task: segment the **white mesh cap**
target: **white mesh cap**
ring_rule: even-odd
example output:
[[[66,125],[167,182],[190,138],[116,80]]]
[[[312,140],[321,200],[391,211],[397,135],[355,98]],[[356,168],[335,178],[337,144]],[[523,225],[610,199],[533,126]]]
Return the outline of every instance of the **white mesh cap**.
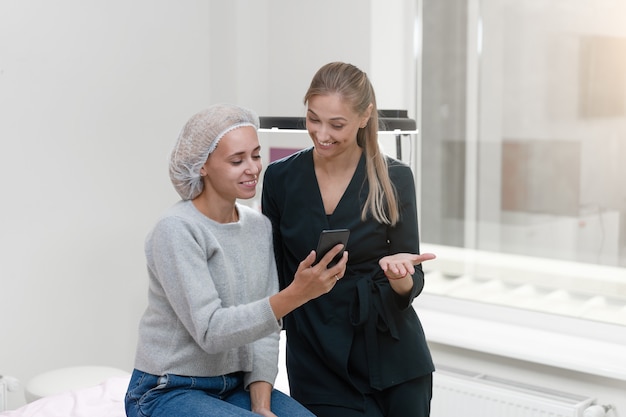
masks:
[[[174,187],[183,200],[190,200],[196,197],[202,192],[204,185],[200,172],[208,157],[215,149],[223,136],[233,129],[246,126],[250,126],[259,129],[259,116],[253,111],[239,106],[228,104],[217,104],[192,116],[182,129],[175,146],[170,156],[169,168],[170,178]]]

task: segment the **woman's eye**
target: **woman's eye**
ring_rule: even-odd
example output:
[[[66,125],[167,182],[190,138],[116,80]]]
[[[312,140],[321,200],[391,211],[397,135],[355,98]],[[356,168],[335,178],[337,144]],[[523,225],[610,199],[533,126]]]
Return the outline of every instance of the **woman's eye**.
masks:
[[[259,154],[257,155],[252,155],[252,158],[256,160],[257,160],[261,159],[261,155]]]
[[[345,126],[341,125],[332,125],[333,128],[338,130],[343,128]]]

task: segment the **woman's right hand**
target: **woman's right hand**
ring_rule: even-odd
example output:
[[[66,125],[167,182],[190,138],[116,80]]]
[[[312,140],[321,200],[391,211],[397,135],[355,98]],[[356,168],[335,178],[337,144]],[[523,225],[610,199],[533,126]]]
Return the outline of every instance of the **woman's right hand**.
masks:
[[[317,264],[313,265],[317,254],[313,251],[300,263],[295,275],[292,285],[296,285],[302,293],[310,296],[309,300],[329,292],[339,280],[344,276],[348,257],[348,251],[344,252],[339,262],[335,265],[329,268],[328,264],[332,262],[333,258],[343,250],[344,245],[338,244],[326,253]]]
[[[276,318],[279,319],[309,301],[329,292],[344,275],[349,252],[345,251],[337,264],[329,268],[327,267],[334,257],[343,250],[343,244],[338,244],[325,254],[325,255],[317,264],[313,265],[315,261],[316,257],[315,251],[311,251],[307,257],[301,261],[295,274],[294,279],[289,286],[278,293],[270,297],[270,303]]]

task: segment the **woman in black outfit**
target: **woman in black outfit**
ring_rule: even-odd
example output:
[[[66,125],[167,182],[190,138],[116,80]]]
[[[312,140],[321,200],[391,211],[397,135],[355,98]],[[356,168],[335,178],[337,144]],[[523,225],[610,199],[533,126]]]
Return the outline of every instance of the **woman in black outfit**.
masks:
[[[291,395],[320,417],[384,416],[389,417],[428,416],[430,411],[433,364],[420,322],[411,304],[424,288],[424,278],[420,263],[435,258],[433,254],[420,254],[415,187],[412,171],[406,164],[381,154],[377,141],[378,119],[374,91],[366,74],[351,64],[336,62],[323,66],[314,77],[304,99],[307,108],[306,126],[314,146],[269,165],[265,173],[261,207],[273,224],[274,248],[282,287],[289,285],[301,259],[315,247],[322,229],[348,228],[351,232],[347,247],[349,257],[345,273],[331,292],[309,302],[287,316],[284,321],[287,337],[287,365]]]

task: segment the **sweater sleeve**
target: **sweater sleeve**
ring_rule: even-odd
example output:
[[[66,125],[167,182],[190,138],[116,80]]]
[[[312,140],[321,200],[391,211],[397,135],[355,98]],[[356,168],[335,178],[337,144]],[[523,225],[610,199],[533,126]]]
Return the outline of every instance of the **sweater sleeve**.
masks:
[[[280,330],[258,340],[253,343],[253,370],[244,375],[244,386],[247,388],[251,382],[264,381],[274,385],[278,371],[279,341]],[[275,260],[273,254],[271,231],[271,226],[269,220],[265,220],[268,231],[266,234],[269,244],[264,247],[269,247],[270,251],[264,255],[265,263],[259,264],[259,269],[265,268],[265,273],[267,277],[267,294],[272,295],[278,292],[279,287]],[[278,326],[282,328],[282,319],[278,321]]]

